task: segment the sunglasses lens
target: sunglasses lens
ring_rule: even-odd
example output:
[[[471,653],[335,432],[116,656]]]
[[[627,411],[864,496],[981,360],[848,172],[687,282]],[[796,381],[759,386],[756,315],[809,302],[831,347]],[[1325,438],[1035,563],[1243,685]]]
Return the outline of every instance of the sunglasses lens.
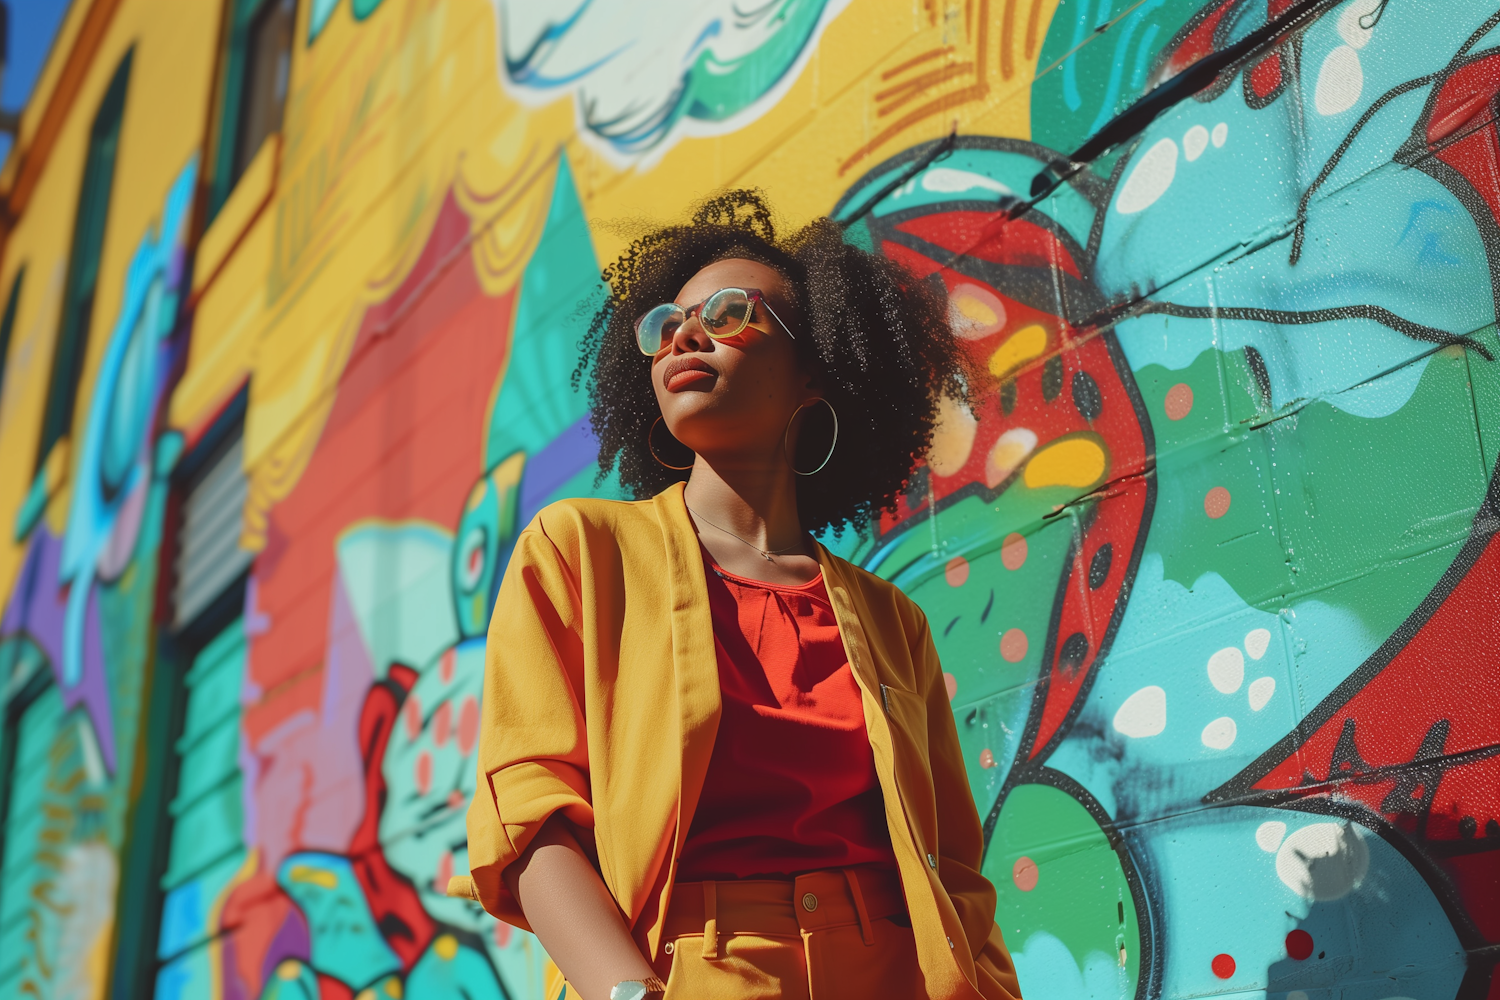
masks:
[[[715,338],[726,338],[736,335],[748,325],[753,309],[753,303],[745,291],[733,288],[726,288],[716,293],[705,302],[701,314],[701,320],[705,331]]]
[[[684,319],[684,311],[678,306],[672,303],[664,303],[653,308],[637,322],[636,332],[639,347],[643,353],[653,356],[659,351],[665,342],[671,338]]]

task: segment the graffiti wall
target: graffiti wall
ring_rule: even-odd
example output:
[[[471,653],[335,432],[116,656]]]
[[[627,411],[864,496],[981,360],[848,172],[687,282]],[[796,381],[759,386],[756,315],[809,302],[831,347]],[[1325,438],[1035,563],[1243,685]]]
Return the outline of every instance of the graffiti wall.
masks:
[[[442,892],[467,866],[463,815],[474,787],[485,624],[517,531],[562,496],[622,494],[597,468],[584,399],[571,380],[600,269],[644,222],[680,219],[694,200],[727,186],[762,186],[791,224],[829,213],[850,239],[946,289],[954,331],[995,383],[967,404],[951,401],[899,507],[866,535],[829,539],[837,551],[913,595],[932,621],[986,837],[985,867],[1025,996],[1064,1000],[1263,996],[1276,1000],[1495,1000],[1500,956],[1500,562],[1500,11],[1487,0],[775,0],[736,4],[557,0],[309,0],[298,7],[283,126],[215,218],[187,224],[213,139],[184,167],[135,256],[76,437],[70,498],[27,534],[0,623],[7,696],[46,739],[12,765],[8,810],[47,829],[6,837],[5,874],[35,888],[0,919],[1,973],[45,996],[102,996],[131,939],[110,929],[126,899],[119,852],[148,806],[97,790],[132,773],[139,788],[163,765],[142,740],[154,643],[167,637],[174,471],[243,398],[245,600],[186,672],[187,746],[215,746],[212,775],[175,777],[147,960],[157,998],[556,998],[563,984],[533,938]],[[1067,156],[1186,69],[1233,55],[1205,87],[1142,116],[1103,154],[1070,166]],[[94,905],[53,904],[86,883]]]

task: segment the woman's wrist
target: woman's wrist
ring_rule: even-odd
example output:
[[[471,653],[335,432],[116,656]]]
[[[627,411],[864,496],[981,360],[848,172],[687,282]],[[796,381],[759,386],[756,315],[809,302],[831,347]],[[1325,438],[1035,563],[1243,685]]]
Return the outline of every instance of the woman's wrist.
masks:
[[[611,991],[609,1000],[645,1000],[665,996],[666,984],[654,975],[648,978],[637,980],[624,980],[615,985]]]

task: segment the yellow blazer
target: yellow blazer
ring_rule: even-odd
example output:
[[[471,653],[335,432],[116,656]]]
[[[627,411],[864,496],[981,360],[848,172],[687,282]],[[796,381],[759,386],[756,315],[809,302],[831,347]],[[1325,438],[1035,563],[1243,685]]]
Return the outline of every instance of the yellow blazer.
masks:
[[[655,960],[677,867],[714,745],[721,699],[710,610],[699,545],[678,483],[649,501],[566,500],[549,506],[520,534],[503,580],[488,635],[476,793],[467,815],[470,877],[455,879],[448,892],[476,899],[494,916],[529,930],[524,914],[500,877],[551,815],[559,811],[580,830],[638,945]],[[931,998],[1019,998],[1013,965],[994,919],[996,891],[980,873],[983,834],[967,781],[942,671],[924,614],[901,590],[818,548],[827,589],[858,686],[921,966]]]

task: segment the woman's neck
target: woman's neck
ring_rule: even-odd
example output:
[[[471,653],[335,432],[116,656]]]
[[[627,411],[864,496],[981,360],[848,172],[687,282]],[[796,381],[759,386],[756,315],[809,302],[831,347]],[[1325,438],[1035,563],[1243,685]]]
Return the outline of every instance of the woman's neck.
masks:
[[[782,461],[750,464],[711,460],[699,455],[685,489],[685,499],[703,544],[718,565],[730,573],[771,583],[798,585],[812,580],[820,572],[815,549],[801,525],[796,502],[796,476]]]

